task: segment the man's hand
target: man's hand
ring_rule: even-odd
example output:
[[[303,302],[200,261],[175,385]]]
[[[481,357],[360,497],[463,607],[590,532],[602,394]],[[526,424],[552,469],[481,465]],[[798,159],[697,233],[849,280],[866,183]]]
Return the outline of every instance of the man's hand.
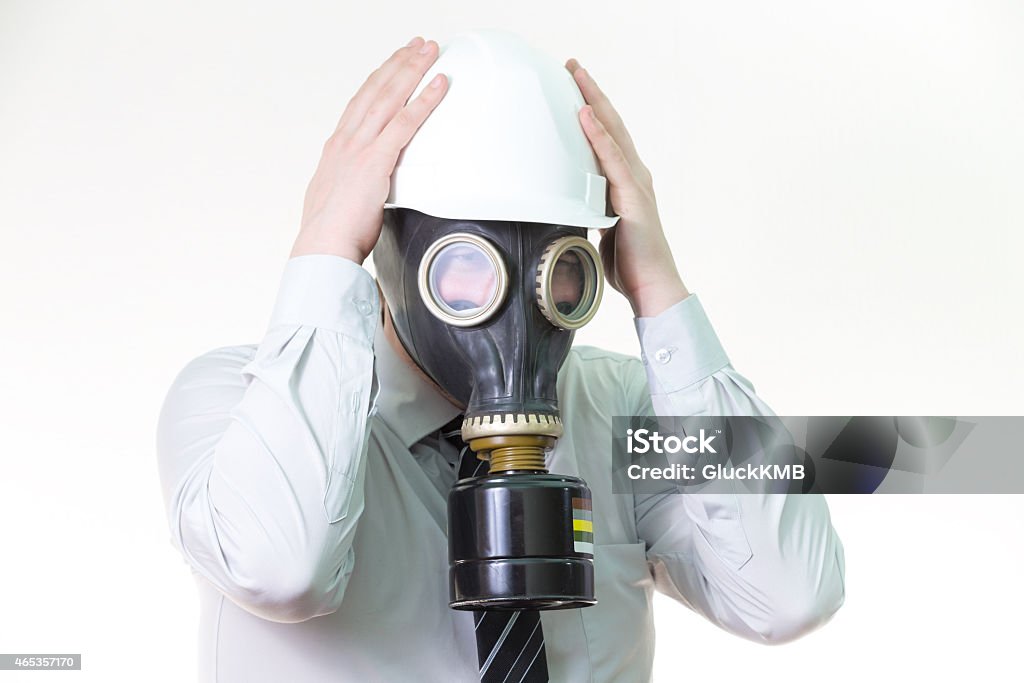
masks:
[[[609,191],[612,208],[621,218],[615,227],[601,231],[600,250],[609,284],[627,297],[637,317],[653,317],[685,298],[689,294],[680,278],[658,215],[651,174],[641,161],[633,143],[618,113],[590,75],[575,59],[570,59],[565,66],[573,76],[587,103],[579,113],[582,126],[609,182]]]
[[[444,96],[448,83],[444,75],[439,75],[413,100],[406,103],[425,73],[436,60],[439,52],[438,43],[417,37],[398,50],[371,75],[348,104],[334,132],[325,144],[319,164],[306,192],[301,227],[291,253],[291,257],[309,254],[332,254],[344,257],[361,264],[376,244],[382,227],[383,205],[389,193],[391,176],[400,153],[423,122]]]

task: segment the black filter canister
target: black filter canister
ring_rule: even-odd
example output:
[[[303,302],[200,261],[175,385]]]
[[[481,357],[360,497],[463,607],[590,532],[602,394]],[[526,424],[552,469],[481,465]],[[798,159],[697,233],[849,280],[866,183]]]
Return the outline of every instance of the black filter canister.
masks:
[[[459,480],[448,495],[450,607],[457,609],[535,609],[542,610],[586,607],[595,604],[594,589],[592,510],[590,489],[580,478],[539,472],[512,472]]]

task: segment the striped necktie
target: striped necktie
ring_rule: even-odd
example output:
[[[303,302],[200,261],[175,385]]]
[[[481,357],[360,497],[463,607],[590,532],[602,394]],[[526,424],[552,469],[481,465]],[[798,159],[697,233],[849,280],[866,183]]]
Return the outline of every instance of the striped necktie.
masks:
[[[539,612],[535,610],[474,610],[474,618],[481,683],[545,683],[549,681],[543,634]],[[460,415],[441,428],[441,437],[459,449],[458,479],[480,476],[487,472],[488,462],[478,459],[461,437],[461,425],[464,417]]]

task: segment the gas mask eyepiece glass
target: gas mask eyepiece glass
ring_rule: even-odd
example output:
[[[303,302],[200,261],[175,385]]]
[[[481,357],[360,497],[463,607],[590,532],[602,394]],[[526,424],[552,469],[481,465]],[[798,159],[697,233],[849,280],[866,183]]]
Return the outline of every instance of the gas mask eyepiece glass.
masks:
[[[467,232],[454,232],[439,238],[428,247],[419,265],[418,279],[420,296],[424,304],[434,316],[446,324],[458,327],[470,327],[485,323],[499,311],[508,296],[510,275],[500,250],[483,236]],[[577,236],[563,236],[552,241],[545,249],[536,266],[533,293],[535,305],[552,325],[563,330],[579,329],[594,317],[603,295],[603,271],[597,249],[585,238]]]

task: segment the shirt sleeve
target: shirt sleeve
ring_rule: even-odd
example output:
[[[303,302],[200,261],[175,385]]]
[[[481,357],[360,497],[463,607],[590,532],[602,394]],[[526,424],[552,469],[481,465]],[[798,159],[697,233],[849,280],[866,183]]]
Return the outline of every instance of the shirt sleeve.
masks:
[[[844,549],[832,525],[827,504],[822,494],[684,493],[636,494],[635,511],[638,535],[645,542],[657,589],[693,609],[726,630],[758,642],[781,643],[794,639],[826,623],[844,602]],[[646,377],[634,378],[633,386],[644,385],[653,411],[661,416],[687,416],[772,415],[770,408],[756,395],[752,384],[733,369],[696,295],[692,295],[654,318],[636,319]]]
[[[350,260],[330,255],[305,255],[287,261],[268,328],[258,347],[228,347],[208,352],[188,363],[171,385],[158,419],[157,454],[172,543],[192,567],[242,608],[269,620],[294,623],[337,610],[354,563],[352,542],[363,505],[363,481],[370,415],[375,399],[372,340],[381,314],[376,285],[368,272]]]

